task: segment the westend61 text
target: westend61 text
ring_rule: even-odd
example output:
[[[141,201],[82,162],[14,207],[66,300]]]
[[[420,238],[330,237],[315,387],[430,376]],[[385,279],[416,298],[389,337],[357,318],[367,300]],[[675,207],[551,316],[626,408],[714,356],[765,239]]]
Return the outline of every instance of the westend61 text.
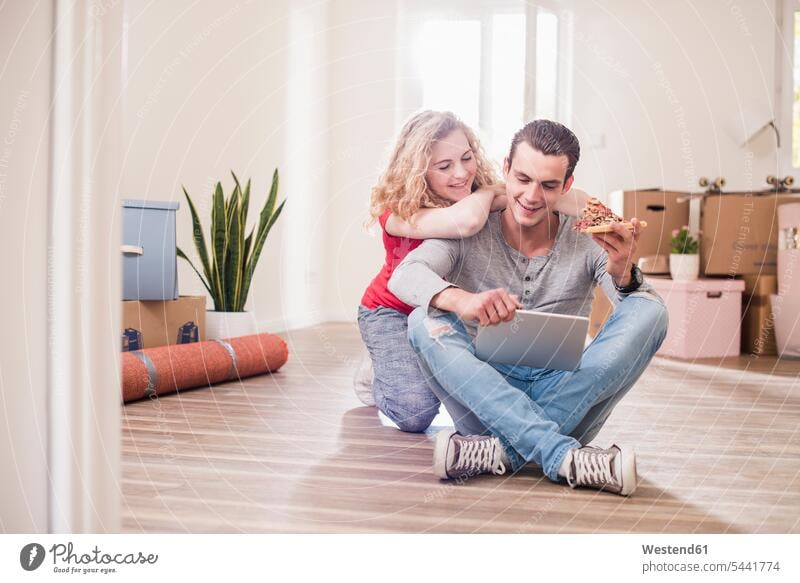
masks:
[[[674,546],[670,545],[664,546],[646,545],[642,545],[643,553],[647,555],[652,554],[684,555],[687,554],[691,555],[702,554],[707,555],[708,553],[707,545],[698,545],[678,546]]]
[[[157,562],[158,558],[158,554],[151,554],[145,555],[140,552],[127,554],[119,553],[111,555],[106,553],[102,553],[96,545],[89,553],[77,554],[73,553],[73,545],[70,541],[67,545],[61,544],[55,544],[49,549],[53,557],[53,565],[59,560],[63,563],[83,565],[88,564],[108,565],[109,564],[153,564]]]

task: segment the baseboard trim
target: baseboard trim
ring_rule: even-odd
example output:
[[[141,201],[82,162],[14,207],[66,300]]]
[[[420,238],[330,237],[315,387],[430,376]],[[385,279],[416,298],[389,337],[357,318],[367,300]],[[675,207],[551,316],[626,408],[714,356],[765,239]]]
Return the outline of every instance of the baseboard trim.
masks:
[[[351,312],[340,311],[331,312],[291,313],[281,317],[263,320],[259,320],[257,324],[259,331],[275,333],[284,332],[314,326],[326,322],[342,322],[351,323],[356,321],[356,309]]]

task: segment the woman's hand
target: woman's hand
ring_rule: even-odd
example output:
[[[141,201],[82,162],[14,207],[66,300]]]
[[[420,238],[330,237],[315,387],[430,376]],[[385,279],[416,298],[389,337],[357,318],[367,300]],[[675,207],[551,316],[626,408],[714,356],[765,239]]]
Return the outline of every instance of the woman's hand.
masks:
[[[495,184],[484,187],[478,191],[491,192],[494,197],[491,204],[490,211],[496,211],[504,209],[507,207],[506,187],[505,183],[500,182]]]
[[[477,189],[473,194],[484,193],[490,193],[496,197],[501,196],[505,196],[506,192],[506,185],[502,182],[492,184],[483,186]]]

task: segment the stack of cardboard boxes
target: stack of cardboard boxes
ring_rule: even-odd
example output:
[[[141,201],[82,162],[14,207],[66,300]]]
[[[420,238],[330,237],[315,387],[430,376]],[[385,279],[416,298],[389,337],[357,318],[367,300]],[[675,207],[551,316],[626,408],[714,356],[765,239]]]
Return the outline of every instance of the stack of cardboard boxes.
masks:
[[[743,279],[745,288],[742,297],[741,333],[741,352],[759,355],[776,355],[776,349],[774,329],[769,296],[777,292],[777,209],[780,205],[800,201],[800,195],[778,193],[705,194],[701,202],[700,229],[701,277],[716,278]],[[651,255],[669,256],[672,230],[689,224],[689,193],[654,190],[618,191],[610,195],[609,204],[613,211],[628,218],[635,217],[648,221],[648,227],[642,234],[634,260]],[[596,289],[589,332],[595,335],[612,311],[611,304],[602,292]]]
[[[776,342],[773,317],[770,302],[770,294],[777,293],[777,277],[773,275],[744,275],[745,288],[742,300],[742,308],[741,340],[742,352],[758,355],[777,355]]]
[[[122,326],[121,345],[122,351],[128,351],[201,341],[205,339],[206,300],[204,296],[178,296],[178,287],[176,243],[176,212],[179,206],[177,202],[146,200],[124,200],[123,205],[122,284]]]
[[[742,331],[741,340],[742,352],[760,355],[776,355],[775,335],[769,296],[777,292],[777,208],[784,204],[800,201],[800,195],[780,193],[732,193],[705,196],[702,201],[701,214],[701,269],[706,276],[733,277],[744,279],[745,289],[742,299]]]

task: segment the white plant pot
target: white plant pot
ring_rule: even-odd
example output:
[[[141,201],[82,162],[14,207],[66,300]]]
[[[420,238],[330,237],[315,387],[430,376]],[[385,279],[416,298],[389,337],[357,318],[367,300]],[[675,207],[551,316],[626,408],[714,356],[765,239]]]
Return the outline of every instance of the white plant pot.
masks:
[[[257,333],[257,327],[253,312],[228,312],[206,311],[206,339],[210,340],[217,339],[224,339],[255,334]]]
[[[670,254],[670,273],[673,280],[682,281],[698,280],[700,263],[699,254],[673,254]]]

